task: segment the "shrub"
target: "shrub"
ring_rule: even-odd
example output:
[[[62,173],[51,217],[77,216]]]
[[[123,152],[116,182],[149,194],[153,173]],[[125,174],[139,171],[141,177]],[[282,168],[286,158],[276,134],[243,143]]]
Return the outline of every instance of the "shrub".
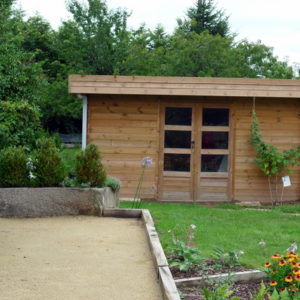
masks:
[[[81,151],[77,156],[75,171],[76,178],[79,184],[85,183],[89,183],[91,187],[101,187],[106,177],[106,172],[101,162],[101,155],[96,145],[91,144],[86,147],[86,149]]]
[[[120,190],[121,184],[119,180],[117,178],[111,177],[109,177],[109,176],[105,178],[103,182],[103,187],[110,187],[113,191],[117,191]]]
[[[57,186],[63,181],[65,174],[64,170],[64,166],[60,157],[58,149],[56,148],[54,140],[50,138],[42,138],[37,141],[37,150],[34,151],[33,158],[33,163],[34,167],[32,172],[34,177],[35,186]]]
[[[0,187],[19,187],[26,186],[30,185],[30,167],[28,163],[28,158],[23,147],[9,147],[0,151]]]
[[[5,101],[0,101],[0,149],[11,146],[24,146],[32,149],[34,145],[36,140],[42,132],[40,120],[40,113],[38,109],[34,106],[25,101],[21,101],[14,103],[9,102]]]

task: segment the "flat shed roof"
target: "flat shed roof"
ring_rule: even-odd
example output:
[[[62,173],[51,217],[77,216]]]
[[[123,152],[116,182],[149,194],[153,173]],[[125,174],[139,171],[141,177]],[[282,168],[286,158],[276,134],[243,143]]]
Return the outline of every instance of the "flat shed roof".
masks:
[[[239,78],[217,78],[195,77],[163,77],[141,76],[113,76],[91,75],[69,75],[69,92],[73,94],[105,94],[140,95],[195,96],[212,96],[235,97],[257,97],[300,98],[300,80],[280,79],[261,79]]]

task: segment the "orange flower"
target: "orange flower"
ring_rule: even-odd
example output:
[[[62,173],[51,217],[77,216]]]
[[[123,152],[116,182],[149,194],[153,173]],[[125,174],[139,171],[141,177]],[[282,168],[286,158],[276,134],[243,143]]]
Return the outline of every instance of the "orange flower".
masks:
[[[279,262],[279,266],[283,266],[286,265],[286,261],[284,260],[280,260]]]
[[[274,254],[274,256],[273,254],[271,258],[274,259],[280,259],[282,256],[279,254]]]
[[[267,262],[263,265],[267,268],[269,268],[271,265],[271,263],[269,262]]]
[[[291,277],[290,275],[285,277],[285,281],[290,283],[291,282],[293,281],[292,275]]]
[[[295,258],[290,257],[289,259],[288,257],[288,262],[291,263],[295,261]]]
[[[293,270],[293,274],[298,275],[300,275],[300,270],[298,268],[297,270]]]
[[[270,284],[268,285],[272,286],[276,286],[278,283],[276,281],[272,281],[268,283]]]
[[[297,263],[297,268],[300,268],[300,263]]]
[[[297,258],[299,256],[293,252],[289,252],[288,255],[288,257],[295,258]]]
[[[290,264],[292,268],[296,268],[297,267],[297,263],[295,262],[291,262],[291,264]]]
[[[292,292],[296,292],[300,290],[296,287],[292,287],[291,290]]]
[[[285,288],[283,287],[278,290],[281,292],[285,291]]]
[[[296,275],[295,278],[296,281],[300,281],[300,275]]]

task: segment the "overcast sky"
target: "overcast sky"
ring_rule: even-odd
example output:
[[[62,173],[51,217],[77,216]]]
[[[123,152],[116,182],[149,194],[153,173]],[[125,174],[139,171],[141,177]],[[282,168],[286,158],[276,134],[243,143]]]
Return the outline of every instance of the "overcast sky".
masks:
[[[290,64],[296,63],[300,63],[300,1],[298,0],[234,0],[215,0],[217,7],[225,10],[226,14],[230,16],[229,23],[231,27],[231,31],[238,34],[237,39],[240,40],[246,38],[250,41],[255,41],[260,40],[265,44],[274,48],[274,53],[282,59],[287,58]],[[109,8],[115,8],[119,7],[126,8],[131,14],[128,23],[131,28],[136,28],[142,23],[146,23],[150,28],[154,28],[158,24],[163,25],[168,32],[172,32],[176,24],[176,19],[184,17],[186,12],[189,7],[194,6],[195,0],[153,0],[149,1],[137,0],[106,0],[107,4]],[[18,5],[30,16],[37,12],[50,22],[54,28],[58,27],[61,22],[69,17],[65,7],[65,0],[17,0]]]

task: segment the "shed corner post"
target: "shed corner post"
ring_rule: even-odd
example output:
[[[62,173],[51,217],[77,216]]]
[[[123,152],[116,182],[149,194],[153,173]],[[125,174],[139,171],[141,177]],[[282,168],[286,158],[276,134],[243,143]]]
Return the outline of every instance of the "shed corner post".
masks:
[[[83,101],[82,119],[82,148],[83,150],[86,148],[87,142],[87,120],[88,108],[87,110],[88,104],[87,95],[79,94],[77,94],[77,97]]]

